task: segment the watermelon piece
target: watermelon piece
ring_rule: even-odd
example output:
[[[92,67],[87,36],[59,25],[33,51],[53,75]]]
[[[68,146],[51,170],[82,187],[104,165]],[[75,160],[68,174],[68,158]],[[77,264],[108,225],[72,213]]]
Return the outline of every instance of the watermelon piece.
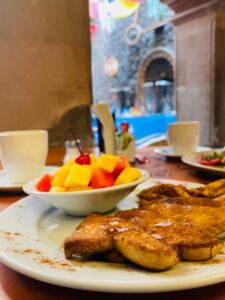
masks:
[[[53,179],[53,175],[47,174],[46,174],[37,182],[36,186],[35,186],[38,191],[43,192],[49,192],[49,191],[51,187],[51,182]]]
[[[109,187],[114,185],[114,181],[115,181],[112,175],[112,174],[109,173],[101,169],[96,168],[95,170],[94,168],[91,179],[91,183],[90,185],[91,187],[96,189],[99,188]]]

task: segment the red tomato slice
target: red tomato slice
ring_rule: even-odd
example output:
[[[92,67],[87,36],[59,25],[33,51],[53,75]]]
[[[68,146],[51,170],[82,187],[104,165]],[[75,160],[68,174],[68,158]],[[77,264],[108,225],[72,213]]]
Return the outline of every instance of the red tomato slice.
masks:
[[[206,160],[202,157],[204,156],[200,156],[198,159],[198,163],[202,164],[203,165],[211,166],[218,165],[221,163],[221,159],[219,158],[214,158],[210,160]]]

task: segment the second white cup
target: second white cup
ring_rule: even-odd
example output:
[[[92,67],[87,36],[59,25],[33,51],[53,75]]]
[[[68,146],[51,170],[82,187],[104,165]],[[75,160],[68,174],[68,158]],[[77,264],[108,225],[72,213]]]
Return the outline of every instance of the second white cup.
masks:
[[[48,150],[48,132],[44,130],[21,130],[15,131],[0,132],[0,155],[3,166],[7,176],[10,182],[15,183],[24,183],[30,180],[39,176],[42,172],[44,168],[47,156]]]
[[[172,153],[178,155],[183,155],[192,152],[196,151],[199,144],[200,130],[200,123],[197,121],[182,121],[184,122],[179,122],[173,123],[168,125],[168,129],[167,140]]]

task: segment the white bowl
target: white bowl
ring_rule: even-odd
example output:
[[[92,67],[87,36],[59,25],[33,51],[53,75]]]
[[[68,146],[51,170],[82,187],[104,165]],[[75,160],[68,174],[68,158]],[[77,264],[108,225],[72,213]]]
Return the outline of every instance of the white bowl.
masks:
[[[59,208],[63,210],[67,213],[73,215],[79,216],[83,216],[88,214],[92,212],[97,212],[104,213],[109,211],[115,208],[118,203],[137,187],[142,182],[149,178],[149,173],[144,170],[140,170],[141,176],[138,180],[125,184],[105,188],[90,190],[70,192],[51,193],[47,192],[40,192],[36,190],[35,186],[38,180],[33,180],[25,184],[23,187],[24,192],[37,198],[49,203],[54,207]]]

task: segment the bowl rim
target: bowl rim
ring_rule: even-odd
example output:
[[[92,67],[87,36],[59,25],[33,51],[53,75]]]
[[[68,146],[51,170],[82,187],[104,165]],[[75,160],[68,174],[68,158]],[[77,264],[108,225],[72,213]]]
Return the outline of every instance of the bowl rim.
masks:
[[[136,186],[145,181],[149,178],[149,174],[150,173],[145,170],[137,168],[141,173],[141,177],[138,179],[134,181],[124,184],[109,187],[96,189],[86,190],[82,191],[54,192],[48,193],[50,192],[42,192],[38,191],[35,189],[35,185],[39,179],[35,179],[28,182],[24,185],[23,186],[23,190],[26,194],[31,195],[55,196],[59,196],[61,197],[67,195],[67,196],[82,195],[97,194],[101,193],[114,191],[121,190],[131,187]]]

